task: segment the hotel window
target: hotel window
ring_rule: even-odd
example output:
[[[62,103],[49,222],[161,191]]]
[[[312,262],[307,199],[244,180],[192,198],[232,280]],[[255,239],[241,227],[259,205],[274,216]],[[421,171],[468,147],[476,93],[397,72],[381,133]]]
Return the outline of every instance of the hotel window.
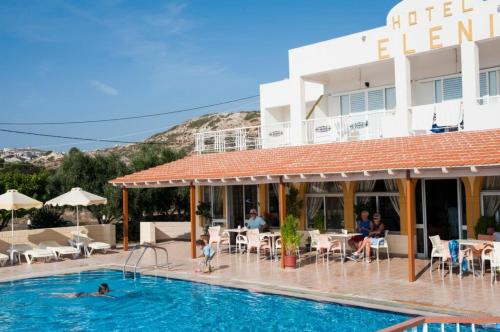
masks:
[[[244,225],[244,221],[250,218],[249,212],[253,208],[258,209],[258,191],[256,185],[242,185],[238,186],[229,186],[228,204],[230,219],[231,226],[235,227],[239,225],[243,227]]]
[[[358,185],[358,190],[355,196],[356,198],[356,210],[358,213],[362,210],[366,210],[370,212],[370,217],[376,212],[380,213],[383,221],[387,230],[394,232],[400,232],[400,212],[399,193],[396,180],[391,179],[389,180],[379,180],[361,181]]]
[[[316,183],[309,183],[306,195],[306,206],[307,228],[310,229],[315,229],[314,221],[317,216],[321,216],[323,220],[323,227],[327,230],[339,230],[344,228],[343,215],[343,197],[341,184],[336,182],[318,182]]]
[[[500,175],[495,177],[486,177],[484,182],[483,189],[481,193],[481,211],[483,216],[494,217],[497,224],[500,224]]]
[[[337,105],[340,105],[340,114],[343,115],[368,111],[384,110],[390,110],[396,108],[396,92],[395,87],[387,87],[389,88],[372,89],[334,97],[338,100]]]
[[[210,204],[212,217],[214,219],[224,219],[224,210],[223,206],[224,202],[224,196],[225,192],[224,187],[214,186],[210,186],[208,187],[204,187],[203,192],[203,202]]]
[[[494,70],[493,71],[481,72],[480,75],[480,97],[491,96],[496,96],[500,94],[499,88],[499,84],[498,80],[500,71]]]
[[[434,80],[434,103],[440,103],[444,101],[454,100],[458,99],[462,99],[462,76],[456,76],[454,77],[444,78],[442,79]]]
[[[268,189],[267,200],[267,210],[266,221],[270,227],[279,227],[279,185],[276,183],[267,185]]]

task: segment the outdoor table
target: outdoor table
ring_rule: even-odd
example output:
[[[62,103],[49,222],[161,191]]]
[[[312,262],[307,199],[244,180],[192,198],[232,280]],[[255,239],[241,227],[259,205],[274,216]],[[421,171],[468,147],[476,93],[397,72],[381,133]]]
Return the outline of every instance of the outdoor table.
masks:
[[[16,264],[16,257],[19,262],[21,262],[21,254],[28,250],[31,250],[32,248],[31,246],[24,244],[16,244],[7,250],[7,253],[9,253],[10,260],[12,264]]]
[[[473,251],[474,250],[482,251],[486,246],[486,245],[490,245],[493,246],[493,242],[491,241],[484,240],[468,239],[461,239],[463,240],[458,240],[460,246],[472,247]]]
[[[275,245],[276,239],[281,236],[281,233],[277,232],[274,233],[270,232],[264,232],[266,233],[261,233],[259,234],[261,239],[268,237],[271,241],[270,240],[271,250],[271,259],[275,257],[276,254],[277,256]]]
[[[342,245],[343,255],[345,259],[346,257],[346,253],[347,241],[353,237],[358,236],[363,234],[360,233],[327,233],[325,234],[331,237],[338,238],[342,239]]]
[[[232,248],[231,239],[231,233],[235,233],[236,235],[236,236],[241,234],[247,232],[248,229],[245,227],[242,228],[226,229],[225,232],[229,233],[229,251],[231,254],[231,246]],[[236,244],[235,242],[235,246],[236,248]]]

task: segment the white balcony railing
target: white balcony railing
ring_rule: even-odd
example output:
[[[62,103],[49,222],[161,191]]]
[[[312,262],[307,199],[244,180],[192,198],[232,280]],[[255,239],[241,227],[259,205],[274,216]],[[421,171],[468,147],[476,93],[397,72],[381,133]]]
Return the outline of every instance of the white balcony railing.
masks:
[[[380,138],[384,137],[383,132],[383,123],[385,117],[394,113],[393,111],[382,110],[380,111],[371,111],[341,116],[306,120],[303,121],[303,125],[306,144],[311,144],[346,141],[372,139]]]
[[[458,128],[463,120],[463,104],[462,100],[459,99],[455,100],[445,101],[441,103],[416,106],[411,107],[411,128],[413,133],[429,133],[434,123],[440,127],[449,128]]]
[[[482,97],[477,100],[478,105],[485,105],[496,104],[500,103],[500,95],[495,95],[497,96],[486,96]]]
[[[195,152],[200,153],[207,153],[251,150],[263,148],[263,136],[265,139],[264,148],[277,147],[290,145],[290,123],[279,123],[274,125],[249,127],[207,132],[203,132],[195,134]]]
[[[296,144],[312,144],[381,138],[384,137],[384,126],[391,122],[387,117],[393,115],[394,111],[381,110],[365,112],[342,116],[314,119],[302,121],[303,136]],[[195,134],[195,153],[207,153],[250,150],[265,148],[272,148],[292,145],[292,139],[291,122],[269,125],[204,132]]]

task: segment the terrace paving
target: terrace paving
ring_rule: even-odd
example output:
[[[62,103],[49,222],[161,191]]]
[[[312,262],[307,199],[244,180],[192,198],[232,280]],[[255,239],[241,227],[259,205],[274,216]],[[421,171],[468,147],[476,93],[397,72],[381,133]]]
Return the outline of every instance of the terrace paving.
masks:
[[[256,254],[247,255],[220,253],[213,261],[215,271],[210,274],[194,272],[198,265],[197,261],[189,258],[190,243],[185,242],[169,242],[161,245],[169,250],[170,260],[170,269],[161,269],[157,270],[145,269],[141,272],[155,275],[265,292],[297,296],[317,300],[364,306],[416,314],[491,315],[500,316],[500,307],[498,300],[500,293],[500,283],[491,284],[489,272],[484,278],[465,275],[462,279],[457,275],[447,276],[442,280],[438,271],[429,274],[428,261],[416,260],[417,271],[422,271],[416,283],[408,283],[406,274],[407,260],[403,258],[382,259],[379,263],[375,261],[370,264],[349,261],[343,264],[338,261],[331,261],[327,263],[320,259],[316,265],[314,257],[303,257],[301,267],[296,270],[281,270],[279,262],[266,260],[257,261]],[[128,253],[115,250],[107,254],[96,254],[89,258],[46,263],[25,264],[0,268],[0,282],[18,279],[107,268],[120,268]],[[143,258],[144,265],[154,264],[154,254],[150,251]]]

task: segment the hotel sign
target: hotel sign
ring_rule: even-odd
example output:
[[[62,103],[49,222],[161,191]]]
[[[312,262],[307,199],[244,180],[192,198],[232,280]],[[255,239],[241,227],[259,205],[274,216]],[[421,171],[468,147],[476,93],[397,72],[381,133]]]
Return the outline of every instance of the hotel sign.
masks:
[[[475,41],[500,36],[500,0],[407,0],[400,3],[392,9],[387,18],[387,37],[378,40],[378,60],[388,59],[399,54],[409,55],[461,44],[466,41]]]

